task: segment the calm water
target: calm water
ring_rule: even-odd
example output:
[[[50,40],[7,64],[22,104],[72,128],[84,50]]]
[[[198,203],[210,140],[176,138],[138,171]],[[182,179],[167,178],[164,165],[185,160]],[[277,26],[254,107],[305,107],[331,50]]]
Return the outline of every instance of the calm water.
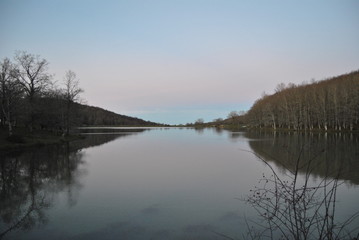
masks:
[[[245,219],[256,219],[255,211],[242,201],[257,184],[263,173],[270,174],[269,169],[255,154],[268,161],[279,174],[287,174],[283,166],[291,169],[291,160],[301,154],[303,158],[315,158],[317,168],[312,175],[312,181],[318,181],[328,173],[334,176],[337,169],[342,168],[341,178],[345,183],[338,191],[338,217],[343,219],[359,209],[359,136],[350,134],[315,134],[309,135],[297,134],[229,132],[211,129],[202,130],[165,128],[144,129],[138,128],[100,129],[81,129],[88,137],[84,140],[61,146],[49,146],[1,156],[0,167],[0,238],[9,239],[204,239],[224,239],[221,234],[240,240],[246,231]]]

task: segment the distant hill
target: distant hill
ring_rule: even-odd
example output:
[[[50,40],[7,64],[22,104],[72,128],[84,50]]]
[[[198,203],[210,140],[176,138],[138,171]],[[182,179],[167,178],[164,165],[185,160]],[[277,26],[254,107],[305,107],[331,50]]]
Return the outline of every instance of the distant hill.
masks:
[[[80,104],[77,104],[78,114],[77,119],[78,125],[93,126],[151,126],[159,126],[164,124],[161,124],[137,118],[119,114],[97,107]]]

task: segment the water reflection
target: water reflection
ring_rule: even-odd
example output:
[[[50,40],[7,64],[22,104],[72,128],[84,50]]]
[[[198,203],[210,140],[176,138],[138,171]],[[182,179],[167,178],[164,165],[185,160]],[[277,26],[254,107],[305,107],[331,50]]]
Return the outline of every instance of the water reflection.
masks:
[[[73,142],[67,145],[45,147],[7,155],[0,162],[0,231],[2,236],[26,239],[174,239],[225,239],[220,233],[232,237],[239,236],[245,225],[244,215],[251,217],[250,209],[243,207],[237,198],[247,194],[266,168],[253,155],[238,149],[252,150],[279,165],[287,164],[286,159],[290,151],[295,156],[296,143],[316,142],[305,136],[258,133],[230,132],[220,129],[202,129],[198,132],[191,129],[158,129],[151,131],[143,129],[101,129],[85,129],[86,140]],[[353,154],[357,154],[358,138],[342,135],[343,140],[333,139],[328,135],[317,137],[317,145],[312,144],[308,152],[322,149],[322,145],[333,144],[338,157],[346,155],[338,150],[347,151],[347,158],[354,162]],[[18,229],[29,230],[34,228],[25,235]],[[350,179],[355,179],[355,175],[345,175]],[[47,224],[41,228],[33,227]],[[326,139],[326,144],[319,141]],[[231,137],[229,142],[227,134]],[[320,171],[314,173],[319,175]]]
[[[141,133],[145,131],[149,131],[154,128],[132,128],[114,127],[80,127],[82,128],[78,128],[78,132],[82,134],[106,134],[125,135],[131,135],[137,133]]]
[[[245,132],[245,137],[250,139],[249,144],[252,150],[257,154],[266,160],[274,163],[278,166],[293,170],[295,161],[299,156],[304,167],[310,160],[313,167],[312,172],[313,177],[327,177],[325,176],[336,177],[339,171],[340,173],[339,178],[353,184],[359,184],[359,177],[357,170],[359,167],[359,135],[338,133],[298,133],[294,132],[290,133],[257,131]],[[302,168],[302,173],[306,170]]]
[[[141,225],[135,224],[130,223],[132,222],[117,222],[119,223],[114,223],[109,225],[102,229],[81,234],[71,238],[73,240],[95,240],[99,239],[103,240],[122,239],[148,239],[145,237],[149,236],[148,229],[145,227]]]
[[[152,205],[141,210],[141,213],[144,215],[155,215],[159,214],[160,210],[160,209],[158,204],[153,204],[155,205]]]
[[[0,237],[4,236],[9,232],[16,229],[28,230],[38,225],[46,224],[47,220],[45,210],[51,206],[54,198],[54,193],[61,191],[66,191],[68,204],[71,205],[76,204],[76,197],[81,185],[78,180],[79,176],[84,173],[78,171],[78,166],[83,163],[81,151],[70,151],[69,144],[60,146],[55,145],[48,147],[10,154],[3,157],[0,163],[0,187],[0,197],[1,203],[0,210],[1,222]]]
[[[225,221],[240,221],[242,218],[239,212],[240,211],[228,211],[230,212],[226,212],[224,215],[220,217],[220,220]]]
[[[0,239],[4,238],[8,233],[17,230],[27,231],[37,226],[44,225],[49,221],[46,212],[53,204],[56,199],[56,194],[61,192],[66,193],[66,197],[68,208],[76,205],[79,192],[82,187],[81,181],[81,177],[86,174],[86,165],[84,161],[84,155],[81,149],[101,145],[118,138],[133,135],[131,133],[116,135],[104,135],[96,134],[87,136],[85,140],[77,141],[61,145],[53,145],[5,154],[1,153],[0,171]]]
[[[204,132],[205,128],[201,127],[197,127],[193,129],[197,132],[197,133],[202,135]]]

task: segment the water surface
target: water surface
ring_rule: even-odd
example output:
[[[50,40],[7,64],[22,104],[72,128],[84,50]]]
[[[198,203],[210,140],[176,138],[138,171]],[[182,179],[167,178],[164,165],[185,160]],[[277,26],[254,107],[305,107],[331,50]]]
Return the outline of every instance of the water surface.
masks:
[[[323,178],[328,172],[333,173],[339,166],[342,170],[341,178],[345,183],[338,192],[339,217],[344,218],[358,210],[357,201],[359,197],[359,176],[358,172],[359,146],[358,135],[314,135],[247,132],[230,132],[222,130],[208,129],[199,130],[172,128],[101,128],[80,130],[87,136],[86,140],[74,142],[66,145],[53,145],[2,156],[0,164],[1,175],[0,235],[5,239],[180,239],[224,239],[222,234],[239,240],[246,231],[245,219],[255,219],[255,212],[242,201],[257,184],[263,173],[270,174],[269,169],[256,155],[267,161],[282,175],[292,166],[290,161],[304,151],[303,158],[315,157],[319,167],[312,174],[313,181]]]

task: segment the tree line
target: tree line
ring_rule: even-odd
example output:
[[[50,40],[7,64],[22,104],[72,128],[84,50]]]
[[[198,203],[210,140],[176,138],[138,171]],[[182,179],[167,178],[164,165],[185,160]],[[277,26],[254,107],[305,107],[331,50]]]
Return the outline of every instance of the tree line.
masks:
[[[267,127],[275,129],[279,128],[297,130],[311,130],[315,129],[328,130],[355,130],[359,129],[359,71],[355,71],[350,73],[317,82],[313,81],[309,84],[296,85],[292,83],[286,85],[282,83],[278,85],[273,95],[265,95],[254,103],[254,104],[244,117],[245,122],[250,126],[262,128]]]
[[[159,126],[163,126],[166,124],[160,124],[133,117],[123,115],[112,112],[98,107],[85,105],[83,104],[75,103],[75,107],[78,113],[76,117],[78,123],[85,126]]]
[[[160,124],[140,119],[119,114],[97,107],[81,104],[80,94],[84,91],[79,85],[79,81],[75,73],[70,70],[65,73],[60,85],[55,84],[54,77],[48,72],[49,62],[37,55],[31,54],[24,51],[17,51],[12,61],[8,58],[3,59],[0,63],[0,128],[7,128],[10,136],[12,135],[14,127],[25,127],[31,132],[41,129],[48,130],[58,134],[68,135],[72,126],[115,125],[148,126],[156,126]]]
[[[53,80],[53,76],[48,71],[49,62],[38,55],[31,54],[24,51],[17,51],[12,61],[8,58],[3,59],[0,63],[0,111],[0,124],[2,127],[7,126],[9,135],[12,135],[14,126],[26,126],[31,133],[36,129],[48,129],[58,131],[68,135],[70,127],[73,125],[74,103],[79,100],[79,96],[83,91],[79,86],[79,82],[74,72],[70,70],[66,72],[61,86],[57,86]]]

